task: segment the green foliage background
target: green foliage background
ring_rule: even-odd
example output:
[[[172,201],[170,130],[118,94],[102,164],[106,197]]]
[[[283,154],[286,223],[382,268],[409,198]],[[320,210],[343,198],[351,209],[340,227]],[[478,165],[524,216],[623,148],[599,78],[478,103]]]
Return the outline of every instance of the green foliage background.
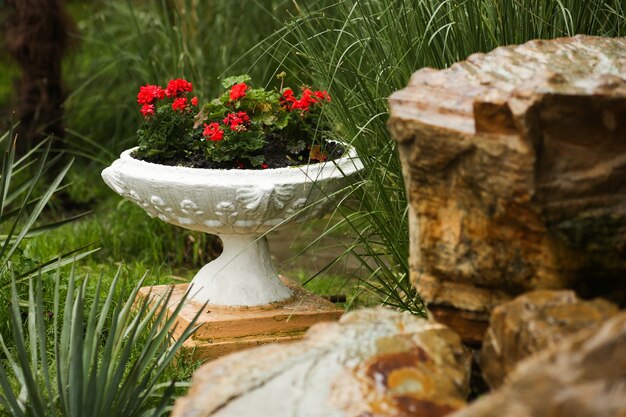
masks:
[[[223,76],[246,73],[268,85],[276,82],[274,75],[285,70],[291,80],[329,90],[334,102],[324,112],[337,138],[355,144],[366,167],[364,175],[351,189],[351,197],[327,219],[324,239],[341,236],[335,264],[351,257],[361,265],[360,283],[354,292],[367,291],[379,301],[416,314],[424,314],[419,296],[408,281],[408,244],[407,203],[399,159],[386,127],[388,115],[387,96],[406,85],[412,73],[423,67],[443,68],[476,52],[487,52],[497,46],[578,34],[624,36],[626,29],[626,6],[622,0],[419,0],[121,0],[73,1],[67,6],[78,22],[78,47],[64,62],[66,82],[71,92],[66,104],[68,135],[64,148],[79,159],[67,174],[66,186],[35,218],[55,223],[83,212],[76,207],[94,210],[91,216],[23,239],[9,258],[20,271],[93,242],[103,249],[75,265],[79,273],[104,271],[102,287],[110,285],[120,264],[132,285],[149,269],[145,284],[172,282],[172,273],[187,278],[216,252],[213,240],[148,218],[140,209],[120,199],[103,185],[99,172],[123,150],[136,144],[135,133],[141,119],[134,99],[139,85],[164,82],[177,76],[191,80],[202,102],[218,93]],[[2,60],[0,103],[10,114],[9,86],[16,67]],[[160,381],[176,378],[188,379],[195,366],[182,364],[178,368],[166,370]],[[25,282],[16,287],[26,317],[32,305]],[[14,310],[3,312],[3,338],[8,331],[9,315],[19,316]],[[97,300],[95,285],[85,286],[85,299]],[[314,285],[321,274],[302,277]],[[44,294],[52,288],[44,275]],[[25,203],[25,213],[36,213]],[[45,380],[35,382],[45,389]]]

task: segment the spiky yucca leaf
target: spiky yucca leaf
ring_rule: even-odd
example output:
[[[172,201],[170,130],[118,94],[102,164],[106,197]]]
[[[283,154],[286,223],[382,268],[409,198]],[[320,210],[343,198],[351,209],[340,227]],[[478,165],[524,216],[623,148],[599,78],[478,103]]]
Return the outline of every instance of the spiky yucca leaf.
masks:
[[[120,269],[116,274],[106,295],[103,299],[102,274],[97,280],[94,300],[89,306],[86,301],[87,277],[80,283],[74,271],[70,273],[66,287],[57,269],[52,311],[44,311],[43,286],[41,275],[29,279],[27,320],[23,324],[15,280],[11,284],[11,310],[12,350],[0,334],[0,344],[6,360],[0,363],[0,402],[12,415],[43,417],[55,416],[158,416],[167,411],[174,393],[174,382],[163,384],[162,375],[174,358],[177,351],[195,329],[195,319],[184,329],[180,338],[172,342],[170,335],[174,329],[176,317],[186,300],[186,296],[170,316],[165,307],[171,298],[171,290],[163,297],[135,301],[144,277],[135,286],[128,297],[120,287]],[[10,382],[16,381],[19,388]]]
[[[61,188],[61,183],[72,165],[73,159],[61,166],[53,180],[48,184],[43,185],[43,178],[45,174],[51,172],[61,160],[61,154],[49,159],[52,140],[48,138],[42,141],[20,158],[16,160],[15,149],[15,139],[12,129],[0,137],[0,148],[3,152],[2,157],[2,169],[0,175],[0,223],[3,227],[0,236],[0,286],[6,289],[10,285],[7,272],[8,265],[12,257],[19,249],[21,243],[27,238],[43,234],[63,225],[77,220],[90,213],[84,213],[65,219],[48,223],[44,225],[35,226],[42,213],[55,193]],[[60,255],[66,265],[72,259],[79,259],[92,253],[98,249],[88,250],[85,246],[78,254],[74,251],[68,254]],[[49,260],[41,263],[40,267],[45,268],[54,260]],[[36,272],[37,268],[22,274],[23,278]],[[26,178],[14,186],[13,179],[24,177]],[[27,169],[31,170],[29,175],[25,175]]]

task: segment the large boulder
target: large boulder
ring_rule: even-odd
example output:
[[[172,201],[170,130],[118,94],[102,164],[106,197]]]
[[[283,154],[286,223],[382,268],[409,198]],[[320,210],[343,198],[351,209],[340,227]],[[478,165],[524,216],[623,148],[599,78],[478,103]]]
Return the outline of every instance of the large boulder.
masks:
[[[391,118],[388,125],[399,147],[409,199],[411,277],[435,317],[458,330],[466,341],[481,342],[492,308],[528,290],[573,288],[584,297],[603,296],[625,305],[626,294],[626,39],[579,36],[548,41],[534,41],[518,46],[501,47],[487,54],[475,54],[445,70],[422,69],[413,75],[408,86],[390,97]]]
[[[601,324],[607,319],[618,312],[617,305],[602,299],[585,301],[578,298],[573,291],[557,291],[541,290],[527,293],[511,301],[495,308],[492,314],[480,354],[480,363],[483,377],[491,388],[498,388],[508,375],[520,361],[535,353],[557,344],[566,337],[586,328],[592,328]]]
[[[439,417],[463,407],[468,393],[469,365],[470,355],[462,345],[458,335],[443,325],[412,316],[383,309],[370,309],[348,313],[337,323],[317,323],[308,331],[303,340],[284,345],[268,345],[229,355],[204,365],[194,375],[191,388],[187,396],[176,401],[172,417],[239,417],[243,416],[300,417],[406,417],[418,415],[424,417]]]
[[[449,417],[555,417],[559,416],[576,417],[626,417],[626,311],[607,320],[602,326],[580,331],[541,353],[521,362],[500,389],[477,400],[464,410],[454,413]]]

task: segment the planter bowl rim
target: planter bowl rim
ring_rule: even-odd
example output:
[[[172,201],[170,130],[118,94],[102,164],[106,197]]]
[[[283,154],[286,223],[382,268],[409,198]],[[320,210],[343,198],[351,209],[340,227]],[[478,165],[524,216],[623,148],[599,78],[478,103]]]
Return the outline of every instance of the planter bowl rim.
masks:
[[[219,177],[228,178],[229,181],[235,180],[248,181],[252,178],[260,180],[275,178],[280,178],[284,181],[291,177],[296,176],[300,177],[304,174],[312,178],[318,173],[326,171],[324,177],[329,176],[327,171],[332,170],[331,177],[361,170],[363,168],[355,148],[348,144],[341,142],[346,148],[343,155],[339,158],[322,162],[277,168],[257,169],[228,169],[200,168],[166,165],[136,159],[131,155],[139,146],[134,147],[121,152],[119,160],[143,170],[158,170],[159,174],[169,173],[178,176],[197,176],[214,178]]]
[[[302,221],[323,215],[330,207],[333,196],[354,181],[349,178],[364,168],[353,147],[348,147],[343,157],[330,161],[300,166],[259,170],[247,169],[217,169],[197,168],[163,165],[139,160],[132,157],[133,148],[124,151],[119,158],[101,172],[104,181],[117,193],[140,206],[152,216],[181,227],[219,235],[232,234],[264,233],[290,221]]]

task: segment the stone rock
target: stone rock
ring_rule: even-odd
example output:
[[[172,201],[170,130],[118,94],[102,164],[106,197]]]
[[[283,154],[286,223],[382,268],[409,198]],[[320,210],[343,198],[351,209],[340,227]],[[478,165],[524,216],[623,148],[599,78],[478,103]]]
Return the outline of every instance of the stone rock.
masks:
[[[626,417],[626,311],[607,320],[599,327],[583,330],[565,339],[547,350],[520,363],[501,388],[479,399],[464,410],[454,413],[450,417],[554,417],[558,416],[577,417]]]
[[[383,417],[388,416],[401,417],[418,415],[424,417],[443,416],[464,406],[468,390],[470,353],[462,346],[459,336],[444,325],[384,309],[369,309],[348,313],[338,322],[317,324],[308,331],[303,340],[283,345],[268,345],[229,355],[204,365],[194,375],[191,388],[187,396],[176,401],[172,417],[186,417],[268,416],[275,417]]]
[[[391,95],[389,128],[398,145],[409,199],[411,277],[434,316],[451,325],[467,341],[480,342],[493,307],[529,290],[572,288],[587,299],[599,295],[626,305],[626,118],[626,39],[579,36],[548,41],[534,41],[518,46],[501,47],[487,54],[475,54],[445,70],[422,69],[413,75],[408,87]]]
[[[616,305],[605,300],[599,299],[585,301],[578,299],[573,291],[553,291],[543,290],[528,293],[495,308],[491,316],[490,325],[486,334],[480,355],[480,367],[485,380],[491,388],[497,388],[520,361],[531,355],[557,343],[566,337],[584,329],[598,326],[608,318],[616,314],[618,310]]]

